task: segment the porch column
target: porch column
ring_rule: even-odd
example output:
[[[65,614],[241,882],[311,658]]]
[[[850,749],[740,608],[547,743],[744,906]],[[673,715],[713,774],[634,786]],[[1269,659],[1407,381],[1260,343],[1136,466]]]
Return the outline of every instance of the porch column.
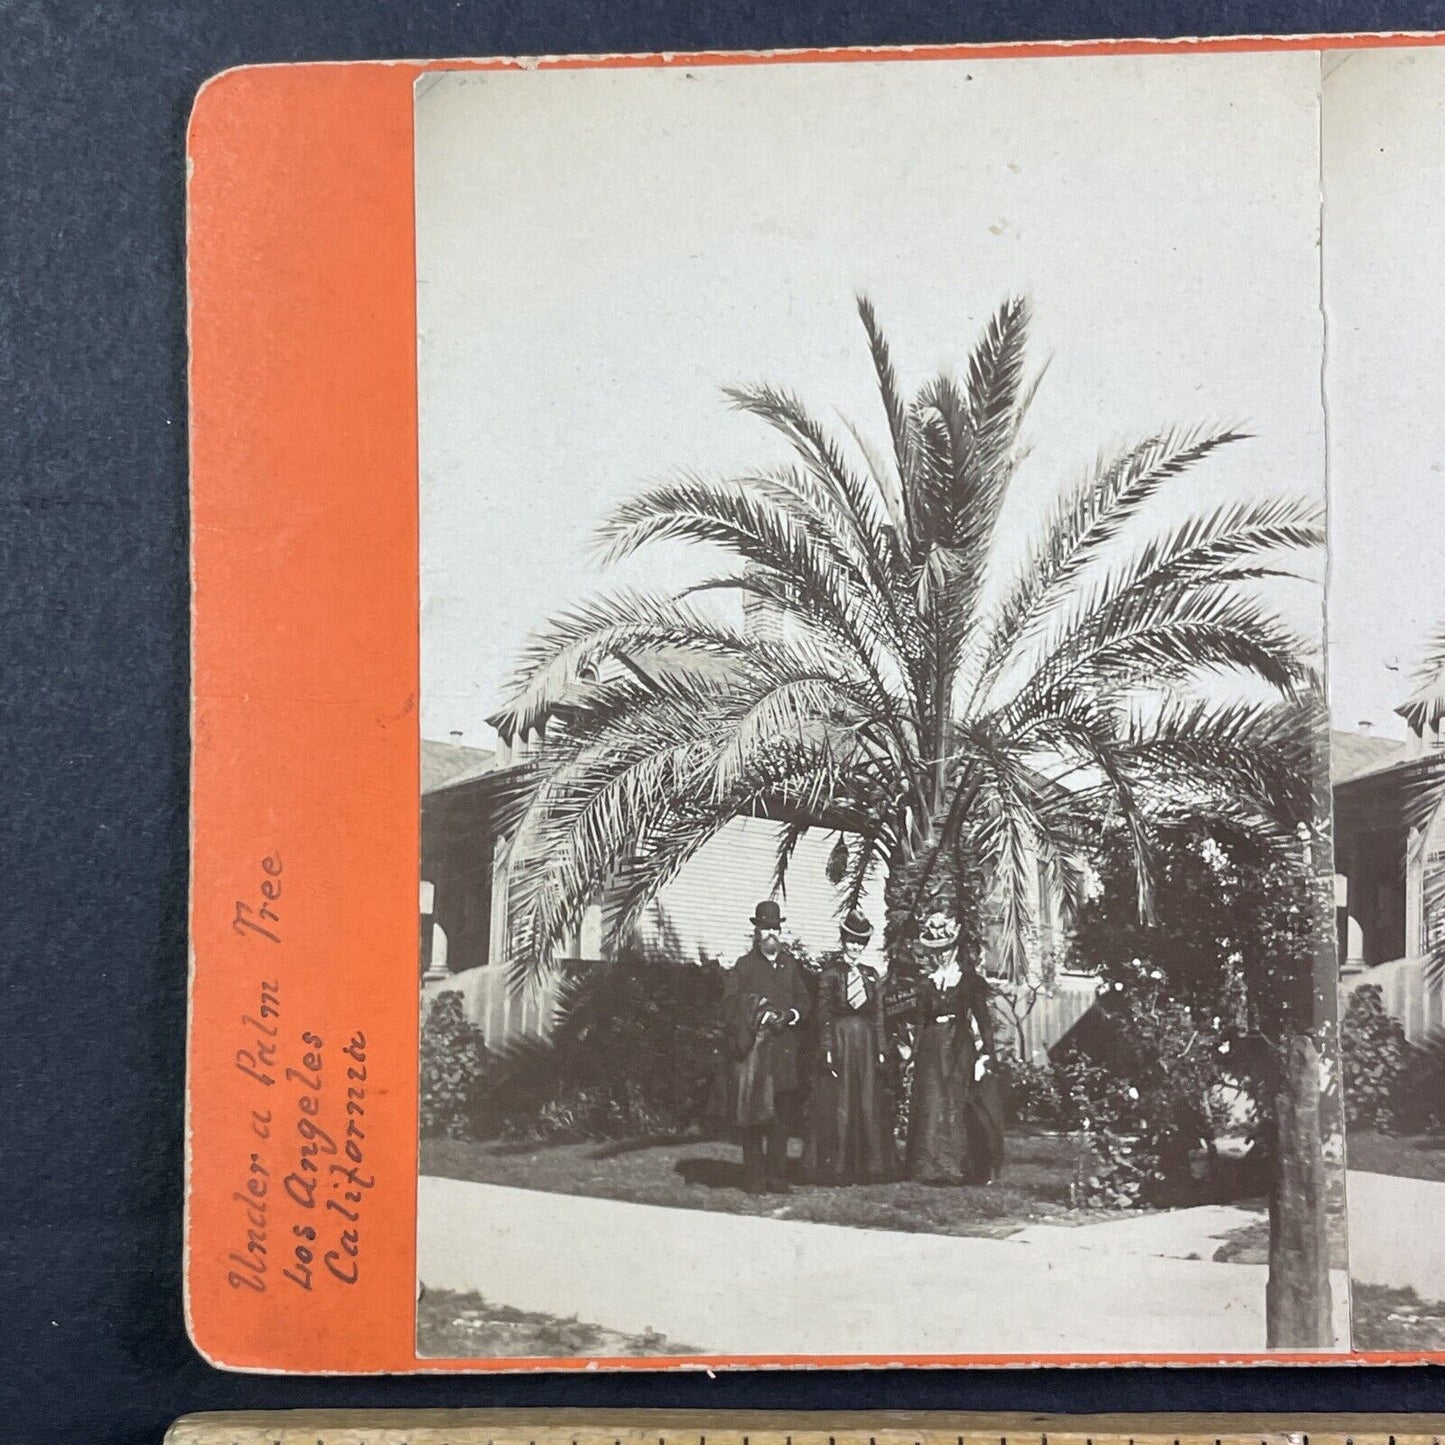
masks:
[[[1424,878],[1425,849],[1422,831],[1413,827],[1409,832],[1406,844],[1405,952],[1407,957],[1420,958],[1425,951]]]
[[[1365,967],[1364,952],[1364,932],[1361,923],[1352,907],[1352,886],[1350,876],[1337,872],[1334,876],[1334,896],[1337,915],[1343,918],[1344,926],[1337,934],[1342,950],[1338,963],[1340,977],[1344,977],[1363,972]]]
[[[508,905],[508,867],[507,848],[498,842],[494,847],[492,866],[493,878],[491,898],[491,912],[487,964],[505,964],[508,952],[507,943]]]

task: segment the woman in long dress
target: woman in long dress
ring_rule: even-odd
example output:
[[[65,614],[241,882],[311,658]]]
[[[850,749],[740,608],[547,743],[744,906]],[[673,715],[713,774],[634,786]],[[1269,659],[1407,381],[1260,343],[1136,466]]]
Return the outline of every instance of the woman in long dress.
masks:
[[[994,1055],[994,1031],[987,984],[970,961],[960,958],[958,923],[937,912],[922,924],[917,942],[925,972],[917,1002],[908,1155],[909,1178],[926,1183],[987,1183],[997,1176],[1003,1157],[1002,1097],[991,1067]]]
[[[842,923],[840,952],[827,961],[818,980],[817,1006],[819,1055],[811,1102],[813,1178],[820,1184],[839,1184],[880,1181],[892,1177],[894,1161],[890,1127],[891,1103],[884,1080],[884,1039],[883,986],[878,974],[862,960],[873,929],[867,918],[855,909]]]

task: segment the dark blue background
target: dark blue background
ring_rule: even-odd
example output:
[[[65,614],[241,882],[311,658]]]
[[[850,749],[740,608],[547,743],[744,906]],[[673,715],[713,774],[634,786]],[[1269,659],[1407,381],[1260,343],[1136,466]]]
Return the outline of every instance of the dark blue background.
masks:
[[[1445,4],[1001,3],[972,9],[942,3],[613,0],[470,5],[424,0],[241,0],[162,4],[0,0],[0,824],[0,1431],[17,1442],[154,1442],[176,1414],[198,1409],[333,1405],[480,1405],[1053,1409],[1445,1409],[1445,1378],[1430,1370],[1055,1371],[363,1380],[311,1380],[224,1375],[204,1365],[183,1334],[179,1287],[186,862],[187,615],[182,136],[192,97],[207,75],[241,62],[1149,35],[1445,28]]]

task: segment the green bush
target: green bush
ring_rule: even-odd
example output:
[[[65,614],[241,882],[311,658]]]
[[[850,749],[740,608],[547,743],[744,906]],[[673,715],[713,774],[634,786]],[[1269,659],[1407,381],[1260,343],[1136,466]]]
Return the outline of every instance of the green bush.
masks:
[[[1437,1030],[1422,1045],[1410,1046],[1406,1064],[1396,1092],[1392,1121],[1395,1131],[1404,1134],[1445,1134],[1445,1034]]]
[[[487,1052],[482,1032],[465,1017],[461,993],[448,991],[440,993],[432,1002],[426,1014],[420,1044],[420,1121],[423,1137],[465,1138],[473,1134],[477,1121],[479,1092],[486,1068]]]
[[[996,1062],[1012,1119],[1016,1123],[1056,1127],[1066,1122],[1065,1096],[1061,1093],[1058,1069],[1050,1062],[1031,1062],[1020,1059],[1012,1049],[1000,1049]]]
[[[1316,1022],[1329,1002],[1320,961],[1330,945],[1334,918],[1326,839],[1307,829],[1290,836],[1265,836],[1220,818],[1160,830],[1150,871],[1153,911],[1142,915],[1128,829],[1123,823],[1106,830],[1095,864],[1102,888],[1081,907],[1070,945],[1074,963],[1099,972],[1106,985],[1097,1010],[1080,1021],[1081,1057],[1067,1062],[1069,1106],[1078,1113],[1098,1160],[1089,1190],[1105,1202],[1182,1203],[1221,1195],[1231,1170],[1219,1165],[1214,1138],[1226,1125],[1225,1099],[1235,1099],[1242,1115],[1235,1123],[1256,1137],[1245,1168],[1234,1169],[1235,1189],[1267,1183],[1274,1102],[1283,1082],[1281,1064],[1292,1038],[1308,1032],[1328,1057],[1333,1040]],[[1321,1099],[1321,1125],[1326,1135],[1339,1133],[1338,1095],[1328,1091]]]
[[[614,960],[585,965],[585,971],[567,981],[557,1023],[549,1039],[517,1039],[488,1059],[482,1084],[482,1127],[489,1135],[519,1138],[624,1138],[681,1132],[706,1122],[722,1068],[722,971],[718,966],[678,960],[676,956],[650,949],[631,951]]]
[[[1196,1201],[1210,1186],[1195,1177],[1195,1159],[1212,1157],[1215,1137],[1225,1122],[1222,1097],[1232,1080],[1225,1072],[1229,1043],[1217,1021],[1173,997],[1162,971],[1136,960],[1110,969],[1111,986],[1100,998],[1104,1028],[1090,1053],[1074,1050],[1057,1065],[1062,1122],[1086,1136],[1096,1165],[1084,1182],[1082,1202],[1120,1207],[1177,1205]]]
[[[1418,1063],[1412,1071],[1412,1053],[1401,1024],[1384,1010],[1380,986],[1363,983],[1352,992],[1340,1029],[1346,1123],[1349,1128],[1392,1132],[1412,1110],[1403,1086],[1412,1072],[1421,1072]]]

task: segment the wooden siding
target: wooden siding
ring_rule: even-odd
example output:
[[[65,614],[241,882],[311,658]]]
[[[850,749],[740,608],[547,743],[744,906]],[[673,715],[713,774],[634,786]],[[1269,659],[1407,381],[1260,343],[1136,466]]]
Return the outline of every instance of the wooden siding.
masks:
[[[1439,984],[1429,985],[1425,978],[1426,959],[1406,957],[1394,960],[1352,975],[1341,981],[1341,990],[1346,999],[1359,986],[1372,984],[1380,987],[1384,1009],[1402,1024],[1407,1038],[1413,1043],[1419,1043],[1445,1027],[1445,1001]]]
[[[674,941],[680,958],[718,960],[728,966],[752,944],[751,916],[757,903],[770,895],[780,825],[768,821],[746,820],[734,823],[703,849],[662,893],[644,923],[644,931]],[[504,970],[494,966],[464,967],[449,977],[424,983],[423,1008],[443,990],[461,992],[467,1017],[480,1027],[490,1048],[520,1034],[545,1034],[551,1027],[556,998],[555,987],[518,997],[507,991]],[[841,891],[826,880],[825,863],[835,841],[834,835],[814,834],[805,838],[794,853],[782,902],[786,935],[816,956],[837,947]],[[1041,995],[1023,1026],[1025,1057],[1038,1060],[1078,1021],[1095,1000],[1095,980],[1064,974],[1050,993]],[[887,972],[882,948],[883,879],[873,878],[862,905],[876,927],[866,958],[879,972]],[[1014,1024],[999,1012],[1000,1040],[1015,1041]]]
[[[524,1035],[546,1035],[553,1025],[557,991],[553,984],[518,995],[508,990],[504,969],[488,966],[469,969],[444,979],[425,982],[422,991],[423,1017],[436,997],[445,992],[461,993],[465,1016],[481,1030],[488,1048],[497,1048],[513,1037]]]
[[[772,882],[780,824],[759,820],[740,820],[730,825],[698,853],[659,897],[656,911],[647,922],[651,932],[669,929],[676,935],[683,956],[732,961],[752,945],[751,916],[757,903],[772,896]],[[825,864],[837,835],[816,833],[807,834],[795,851],[787,875],[786,893],[778,897],[786,916],[785,933],[814,954],[837,948],[841,892],[825,878]],[[873,880],[862,906],[876,927],[869,960],[882,966],[883,884],[881,875]]]
[[[514,1037],[525,1035],[546,1036],[554,1023],[557,989],[552,985],[520,997],[508,991],[503,970],[483,966],[423,985],[423,1016],[441,992],[460,993],[466,1017],[481,1029],[488,1048],[498,1048]],[[1042,1063],[1051,1047],[1070,1030],[1095,1002],[1097,984],[1093,978],[1066,974],[1059,979],[1052,994],[1040,996],[1022,1027],[1025,1059]],[[1013,1047],[1018,1040],[1013,1020],[998,1009],[996,1025],[1000,1047]]]

